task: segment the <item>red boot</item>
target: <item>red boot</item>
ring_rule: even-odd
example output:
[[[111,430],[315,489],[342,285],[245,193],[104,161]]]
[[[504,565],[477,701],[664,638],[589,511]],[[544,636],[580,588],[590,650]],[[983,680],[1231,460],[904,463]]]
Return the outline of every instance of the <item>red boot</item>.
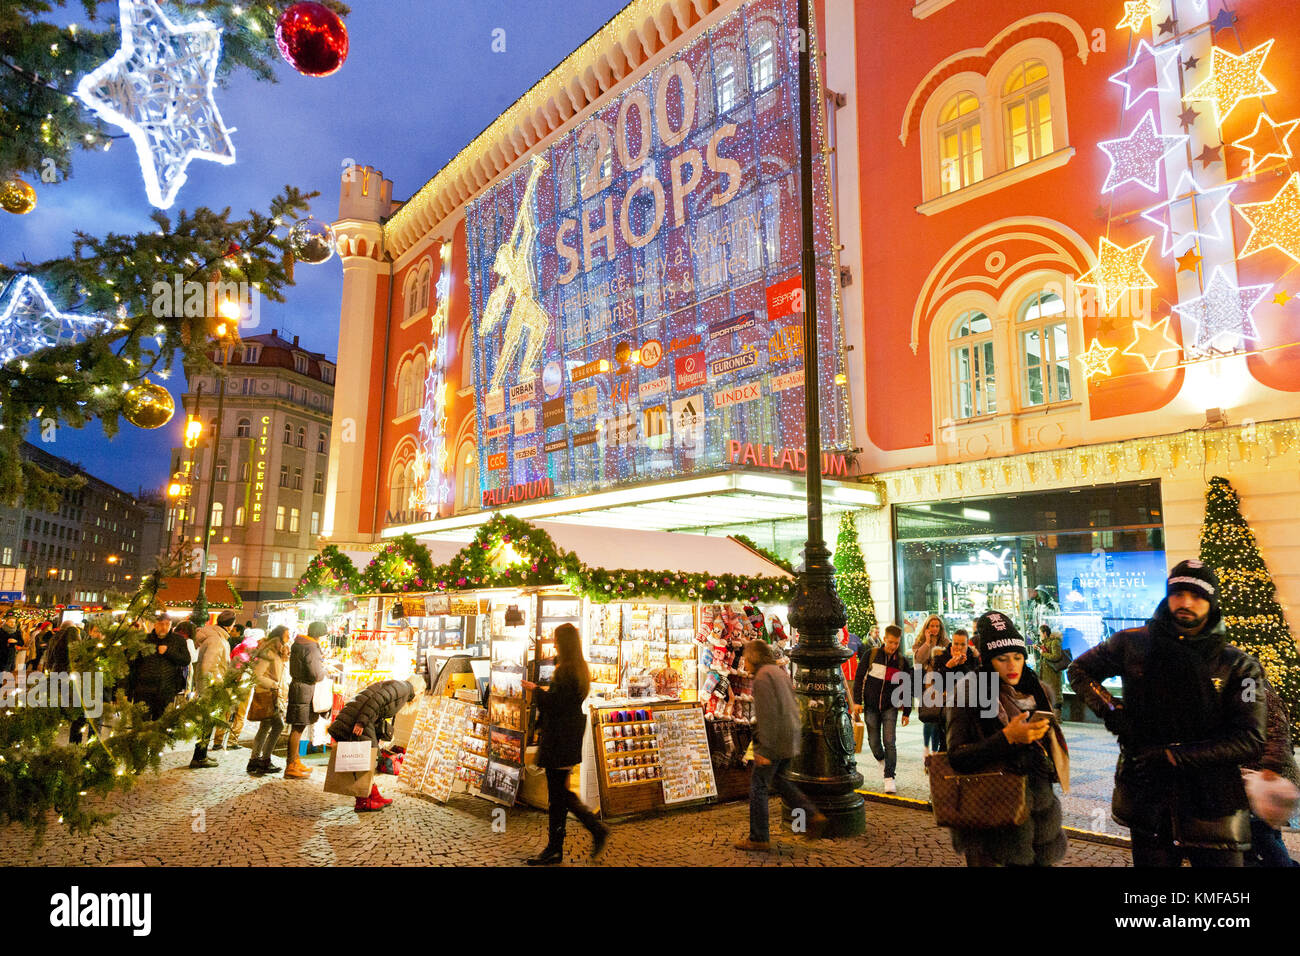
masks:
[[[354,812],[360,813],[365,812],[382,811],[385,805],[377,802],[370,797],[359,797],[355,799]]]
[[[377,785],[373,785],[368,800],[382,808],[392,803],[393,799],[384,797],[378,792]]]

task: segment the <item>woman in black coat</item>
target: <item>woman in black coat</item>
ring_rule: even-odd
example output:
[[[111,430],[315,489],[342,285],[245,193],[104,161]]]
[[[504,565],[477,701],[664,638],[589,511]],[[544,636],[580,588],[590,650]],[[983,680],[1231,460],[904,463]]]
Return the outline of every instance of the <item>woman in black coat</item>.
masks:
[[[572,811],[593,837],[593,859],[603,851],[609,830],[578,798],[568,787],[572,767],[581,763],[583,741],[587,720],[581,709],[590,688],[589,670],[582,653],[579,631],[571,624],[561,624],[555,631],[557,657],[555,673],[548,689],[529,681],[523,681],[523,687],[532,692],[541,716],[538,764],[545,769],[548,788],[549,828],[547,845],[538,856],[528,859],[528,865],[553,865],[562,861],[567,815]]]
[[[984,717],[978,703],[949,707],[946,714],[948,759],[952,769],[961,774],[1000,770],[1025,777],[1029,817],[1021,825],[982,829],[952,829],[954,850],[965,855],[969,866],[1049,866],[1063,859],[1068,844],[1062,828],[1061,805],[1052,787],[1059,775],[1048,749],[1048,735],[1056,733],[1049,720],[1028,720],[1034,711],[1051,713],[1053,701],[1026,661],[1028,648],[1012,622],[999,612],[988,612],[975,624],[983,674],[967,676],[969,682],[988,674],[997,675],[997,714]],[[1065,761],[1063,738],[1058,737],[1060,760]],[[978,698],[971,687],[967,702]]]
[[[422,677],[417,674],[405,680],[387,680],[371,684],[358,693],[357,697],[345,704],[327,731],[337,741],[369,741],[373,748],[381,740],[390,740],[392,736],[392,722],[397,712],[424,692],[426,685]],[[393,801],[381,795],[376,785],[372,785],[369,796],[356,798],[354,810],[358,812],[381,810]]]

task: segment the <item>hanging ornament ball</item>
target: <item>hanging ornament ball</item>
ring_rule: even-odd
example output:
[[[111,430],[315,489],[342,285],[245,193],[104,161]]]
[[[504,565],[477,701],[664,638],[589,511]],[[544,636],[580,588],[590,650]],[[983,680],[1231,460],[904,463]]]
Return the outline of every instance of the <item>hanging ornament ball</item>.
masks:
[[[330,259],[334,251],[334,236],[331,228],[313,217],[309,217],[296,223],[290,230],[288,238],[289,245],[296,260],[309,264],[321,264]]]
[[[340,17],[330,9],[318,2],[297,2],[288,7],[278,20],[276,28],[276,42],[283,58],[302,74],[319,77],[327,76],[337,71],[346,60],[349,44],[347,29]]]
[[[20,178],[14,177],[0,182],[0,206],[7,212],[14,214],[26,214],[30,212],[36,207],[37,199],[36,192],[32,186]]]
[[[152,382],[146,381],[126,391],[123,403],[123,413],[128,421],[140,428],[153,429],[166,425],[172,419],[175,409],[174,401],[167,388]]]

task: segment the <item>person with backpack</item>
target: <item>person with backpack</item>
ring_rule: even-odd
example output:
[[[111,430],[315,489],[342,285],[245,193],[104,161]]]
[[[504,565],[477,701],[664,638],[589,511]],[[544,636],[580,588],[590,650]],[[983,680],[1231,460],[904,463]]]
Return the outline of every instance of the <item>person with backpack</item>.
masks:
[[[909,693],[898,707],[895,700],[898,680],[906,678],[912,669],[910,661],[901,649],[902,631],[896,624],[886,625],[882,647],[869,649],[864,643],[859,651],[860,657],[849,700],[853,716],[862,715],[865,721],[868,744],[883,773],[883,788],[885,793],[896,793],[895,773],[897,760],[896,737],[899,710],[902,709],[902,726],[908,726],[912,706]]]
[[[763,852],[770,851],[769,811],[770,791],[774,790],[792,807],[804,812],[809,835],[817,835],[825,829],[827,819],[786,776],[791,760],[800,753],[802,729],[801,719],[790,676],[780,665],[770,646],[762,640],[751,640],[745,646],[742,658],[744,670],[754,675],[752,688],[756,721],[753,744],[754,762],[750,780],[750,831],[748,837],[734,844],[741,850]]]

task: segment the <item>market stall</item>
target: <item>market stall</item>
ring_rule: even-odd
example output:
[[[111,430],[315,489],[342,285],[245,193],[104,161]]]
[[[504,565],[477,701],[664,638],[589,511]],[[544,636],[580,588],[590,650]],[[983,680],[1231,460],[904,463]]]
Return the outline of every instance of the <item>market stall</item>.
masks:
[[[539,732],[525,680],[548,684],[555,664],[554,631],[564,622],[578,627],[593,676],[587,708],[593,721],[577,783],[584,800],[611,816],[698,801],[735,798],[748,792],[748,772],[742,764],[753,716],[748,677],[737,668],[744,640],[764,636],[771,613],[782,616],[794,582],[790,571],[755,549],[729,538],[609,531],[559,523],[534,525],[498,517],[443,564],[435,564],[426,544],[400,538],[380,552],[364,573],[358,611],[346,677],[358,685],[426,669],[440,694],[422,699],[402,772],[407,786],[440,799],[461,790],[509,805],[520,799],[544,806],[545,787],[532,763]],[[453,660],[458,680],[438,680]],[[673,570],[634,570],[633,564]]]

